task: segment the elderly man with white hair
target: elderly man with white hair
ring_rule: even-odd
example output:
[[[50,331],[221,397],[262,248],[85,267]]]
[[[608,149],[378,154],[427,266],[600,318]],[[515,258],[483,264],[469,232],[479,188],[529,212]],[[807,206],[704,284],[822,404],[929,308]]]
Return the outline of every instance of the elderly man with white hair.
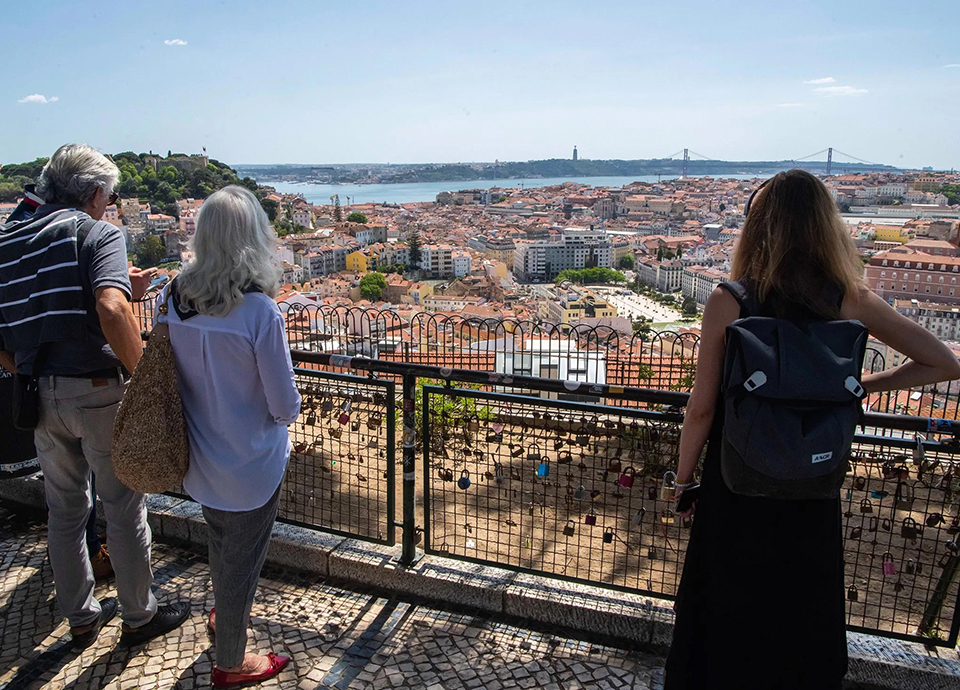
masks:
[[[59,609],[68,620],[75,647],[88,647],[117,612],[118,600],[94,598],[94,578],[83,537],[90,508],[90,478],[93,471],[104,508],[123,621],[122,644],[139,644],[177,628],[190,612],[187,603],[159,606],[151,590],[153,577],[150,560],[151,539],[143,495],[130,490],[114,476],[110,454],[113,422],[129,375],[140,360],[142,347],[139,327],[130,307],[131,290],[124,237],[118,228],[101,220],[108,205],[117,201],[113,191],[120,174],[115,164],[89,146],[70,144],[59,148],[44,168],[36,191],[44,202],[31,218],[0,227],[0,365],[17,374],[15,410],[20,428],[34,428],[35,444],[44,478],[48,509],[48,541]]]

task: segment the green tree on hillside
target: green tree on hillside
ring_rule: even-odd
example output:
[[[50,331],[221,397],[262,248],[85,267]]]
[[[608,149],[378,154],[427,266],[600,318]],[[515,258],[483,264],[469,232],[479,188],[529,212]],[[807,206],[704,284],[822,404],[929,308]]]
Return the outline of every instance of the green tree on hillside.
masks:
[[[361,297],[372,302],[379,301],[386,287],[386,280],[384,275],[378,272],[373,272],[365,275],[361,278],[360,283]]]
[[[619,260],[618,264],[618,268],[622,269],[631,270],[634,268],[635,262],[635,258],[633,254],[626,254]]]
[[[347,222],[353,223],[366,224],[368,221],[367,217],[362,213],[357,211],[353,211],[347,218]]]
[[[261,205],[266,213],[270,221],[273,222],[277,219],[277,214],[280,206],[279,202],[272,199],[265,198],[260,200]]]
[[[159,237],[155,235],[147,235],[140,240],[136,246],[136,252],[137,258],[136,265],[140,268],[148,268],[155,267],[166,258],[166,249],[163,243]]]
[[[338,223],[342,222],[342,210],[340,204],[339,196],[335,194],[334,199],[334,209],[333,214],[335,222]]]
[[[697,313],[697,304],[695,300],[691,297],[684,298],[682,303],[681,310],[682,314],[687,315],[691,315],[695,316]]]
[[[578,284],[598,284],[621,283],[627,282],[626,276],[619,271],[607,268],[598,268],[574,269],[569,269],[560,272],[556,278],[556,284],[568,281]]]
[[[407,243],[409,248],[409,265],[416,268],[421,268],[422,252],[421,248],[422,244],[418,230],[414,229],[407,239]]]

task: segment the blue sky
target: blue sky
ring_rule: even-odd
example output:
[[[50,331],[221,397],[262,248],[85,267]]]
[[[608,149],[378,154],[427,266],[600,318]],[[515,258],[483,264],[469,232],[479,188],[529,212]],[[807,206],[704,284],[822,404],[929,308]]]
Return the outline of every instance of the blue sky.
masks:
[[[61,2],[39,0],[32,3],[6,3],[0,11],[0,48],[7,64],[0,77],[0,163],[46,156],[66,141],[83,141],[106,151],[201,151],[229,163],[304,162],[437,162],[519,160],[569,156],[575,143],[586,158],[643,158],[667,156],[685,146],[710,157],[730,159],[795,159],[831,146],[863,159],[903,166],[960,167],[960,20],[956,0],[930,0],[917,9],[901,1],[716,0],[552,2],[313,1]]]

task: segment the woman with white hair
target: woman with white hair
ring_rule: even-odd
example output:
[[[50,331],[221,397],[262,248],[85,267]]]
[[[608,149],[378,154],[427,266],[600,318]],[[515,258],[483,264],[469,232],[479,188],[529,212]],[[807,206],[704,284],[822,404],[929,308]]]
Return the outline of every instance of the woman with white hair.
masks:
[[[291,449],[287,427],[299,416],[300,403],[281,314],[275,302],[281,271],[275,260],[275,236],[257,199],[248,190],[231,185],[210,196],[199,211],[191,247],[195,257],[158,299],[158,320],[168,321],[190,444],[190,464],[183,487],[201,505],[209,530],[209,559],[216,606],[216,621],[212,611],[208,627],[216,634],[216,664],[212,676],[214,687],[225,688],[257,683],[277,675],[290,660],[287,656],[245,653],[247,628],[254,596],[277,511],[280,487]]]

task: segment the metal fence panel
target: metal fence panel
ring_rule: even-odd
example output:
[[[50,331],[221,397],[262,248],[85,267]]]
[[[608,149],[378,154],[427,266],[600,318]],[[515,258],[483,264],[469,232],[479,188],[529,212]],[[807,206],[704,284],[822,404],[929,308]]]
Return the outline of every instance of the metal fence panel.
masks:
[[[672,599],[676,594],[691,523],[673,514],[672,489],[664,491],[664,474],[676,467],[681,422],[679,416],[634,409],[425,385],[423,401],[424,550],[436,554]],[[923,454],[910,448],[913,441],[860,435],[850,473],[842,492],[847,587],[857,588],[847,602],[847,622],[851,630],[956,646],[957,570],[960,560],[955,542],[960,526],[957,503],[960,480],[953,449],[929,442]]]
[[[294,374],[303,399],[300,417],[290,428],[293,450],[282,487],[278,517],[281,521],[389,545],[395,544],[395,387],[394,382],[297,368]]]

